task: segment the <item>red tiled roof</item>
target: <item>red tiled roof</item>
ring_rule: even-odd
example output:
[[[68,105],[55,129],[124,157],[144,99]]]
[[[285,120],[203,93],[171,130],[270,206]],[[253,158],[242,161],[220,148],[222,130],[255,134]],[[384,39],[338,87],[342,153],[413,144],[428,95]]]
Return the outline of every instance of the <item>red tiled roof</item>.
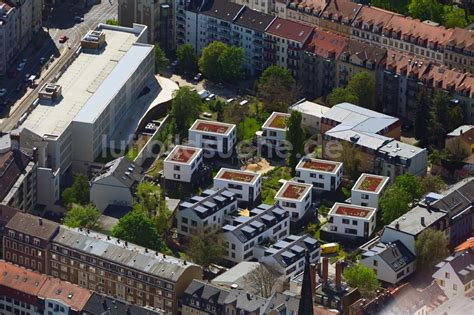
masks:
[[[307,41],[313,30],[313,27],[307,26],[307,25],[285,19],[280,18],[276,18],[270,26],[267,31],[267,33],[283,38],[298,42],[301,44],[303,44]]]
[[[327,4],[327,0],[294,0],[289,5],[290,9],[294,9],[303,10],[308,13],[317,14],[323,11]]]
[[[337,59],[344,50],[348,43],[349,39],[345,37],[329,32],[317,29],[316,29],[311,36],[304,48],[307,51],[317,55],[323,58],[328,58]]]
[[[92,296],[92,292],[86,289],[65,281],[63,281],[57,278],[52,278],[48,277],[44,284],[41,288],[37,296],[44,299],[55,299],[60,300],[64,303],[68,305],[71,309],[79,311],[83,309],[91,297]]]
[[[396,50],[392,49],[388,49],[385,64],[385,68],[398,74],[407,73],[415,76],[420,79],[430,68],[431,62],[425,59]]]
[[[460,28],[456,28],[452,30],[452,33],[447,43],[447,44],[457,48],[466,50],[472,52],[474,51],[474,31]]]
[[[474,248],[474,237],[471,237],[464,242],[457,246],[455,249],[456,252],[462,252],[467,250],[471,248]]]
[[[382,61],[385,57],[387,52],[385,48],[365,43],[354,39],[350,39],[341,55],[356,56],[363,61],[367,61],[372,63],[377,64]]]
[[[348,0],[329,0],[328,4],[322,13],[323,17],[334,20],[339,20],[339,21],[347,24],[353,21],[353,20],[357,15],[362,5]]]
[[[360,9],[358,16],[354,19],[354,23],[360,22],[362,28],[365,22],[367,24],[370,26],[376,26],[381,28],[388,23],[393,16],[401,16],[401,15],[393,12],[384,10],[376,7],[364,6]]]
[[[0,260],[0,286],[7,287],[30,295],[37,296],[41,288],[47,279],[46,275],[31,271],[13,264]]]
[[[247,182],[248,183],[253,181],[257,175],[258,174],[252,174],[243,172],[235,171],[224,171],[220,176],[219,178],[243,182]]]

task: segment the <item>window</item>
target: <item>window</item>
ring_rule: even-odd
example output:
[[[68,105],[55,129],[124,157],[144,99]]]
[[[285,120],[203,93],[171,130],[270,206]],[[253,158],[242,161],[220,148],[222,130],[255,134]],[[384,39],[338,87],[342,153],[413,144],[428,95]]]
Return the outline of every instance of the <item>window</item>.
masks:
[[[180,171],[180,166],[175,165],[173,168],[175,171]]]
[[[345,224],[349,224],[350,223],[349,219],[342,219],[342,223]]]
[[[352,220],[352,225],[358,225],[358,221],[354,220]]]
[[[180,179],[180,175],[178,174],[173,174],[174,179]]]
[[[373,266],[377,267],[378,265],[378,261],[376,260],[373,261]]]
[[[450,279],[450,275],[447,271],[445,274],[445,277],[446,279]]]
[[[365,200],[369,199],[369,195],[367,194],[362,194],[361,197],[361,199],[365,199]]]
[[[188,224],[188,219],[183,217],[182,219],[182,223],[184,224]]]

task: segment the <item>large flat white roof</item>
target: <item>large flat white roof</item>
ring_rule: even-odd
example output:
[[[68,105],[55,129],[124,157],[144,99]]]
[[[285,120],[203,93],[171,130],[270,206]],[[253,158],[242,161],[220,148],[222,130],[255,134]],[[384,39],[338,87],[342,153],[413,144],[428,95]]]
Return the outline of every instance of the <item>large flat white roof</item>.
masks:
[[[100,92],[103,98],[105,98],[100,89],[104,82],[138,39],[138,34],[131,31],[122,31],[118,29],[113,29],[103,28],[102,30],[105,34],[107,44],[103,50],[99,53],[95,53],[81,52],[59,79],[57,83],[62,87],[62,99],[58,102],[51,104],[39,104],[29,115],[22,126],[41,136],[60,136],[76,116],[81,111],[96,92]]]

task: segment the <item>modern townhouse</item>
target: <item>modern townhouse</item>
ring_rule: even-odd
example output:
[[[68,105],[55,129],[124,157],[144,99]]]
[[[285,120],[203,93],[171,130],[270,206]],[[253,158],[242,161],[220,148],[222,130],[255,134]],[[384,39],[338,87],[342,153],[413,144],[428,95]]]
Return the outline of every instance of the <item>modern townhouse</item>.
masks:
[[[239,47],[243,48],[245,52],[245,56],[244,67],[248,75],[256,75],[264,70],[264,34],[275,18],[274,16],[245,7],[237,17],[232,26],[232,44]],[[252,0],[250,3],[254,3]]]
[[[260,262],[288,278],[291,278],[303,272],[305,263],[305,256],[307,252],[311,263],[319,263],[320,257],[320,245],[318,241],[307,234],[303,235],[290,235],[287,237],[278,241],[269,247],[265,248],[264,247],[263,256],[258,258]]]
[[[81,286],[119,299],[140,306],[149,306],[164,310],[165,314],[177,314],[178,306],[178,299],[192,280],[202,278],[202,268],[189,262],[165,255],[103,234],[82,230],[78,230],[62,227],[52,241],[48,259],[50,263],[50,271],[51,275]]]
[[[286,141],[287,121],[291,114],[277,112],[273,112],[265,122],[262,126],[262,131],[260,143],[262,147],[269,155],[274,153],[282,155],[282,153],[285,153],[287,148]]]
[[[256,205],[259,203],[261,196],[261,191],[262,179],[260,174],[249,171],[245,171],[225,168],[221,168],[214,178],[214,189],[220,189],[225,188],[235,194],[235,197],[238,201],[239,205],[247,207],[251,207]]]
[[[180,202],[176,214],[177,230],[179,237],[189,237],[203,233],[213,233],[219,231],[223,225],[225,216],[229,215],[237,210],[237,202],[235,194],[223,188],[216,190],[206,190],[199,195],[193,197],[188,200]]]
[[[174,186],[179,183],[191,186],[201,179],[203,162],[203,149],[188,146],[176,145],[164,160],[163,167],[163,175],[165,182],[165,186]]]
[[[304,99],[299,101],[290,107],[290,111],[297,111],[301,113],[302,117],[301,125],[305,132],[309,134],[320,134],[321,122],[323,114],[329,110],[329,107],[324,106],[317,103],[311,102]]]
[[[229,224],[224,225],[222,229],[224,242],[227,250],[225,255],[225,259],[231,262],[238,263],[244,261],[249,261],[255,258],[255,254],[254,247],[272,241],[276,241],[289,235],[290,221],[288,212],[274,205],[272,206],[264,204],[260,204],[259,206],[237,217],[228,218]]]
[[[59,224],[42,218],[21,212],[17,212],[6,225],[3,232],[3,237],[4,259],[9,262],[43,273],[49,273],[49,261],[48,252],[52,241],[59,231]]]
[[[267,29],[264,36],[265,42],[265,60],[267,66],[275,64],[284,68],[288,69],[296,80],[300,79],[298,76],[302,63],[302,49],[309,39],[313,31],[313,27],[296,22],[280,18],[276,18]]]
[[[448,297],[452,298],[456,296],[469,296],[474,290],[474,273],[473,269],[474,261],[474,249],[470,248],[453,254],[453,255],[446,258],[435,266],[436,271],[434,272],[432,276],[434,280]]]
[[[14,139],[11,146],[0,149],[0,204],[20,209],[24,211],[31,212],[37,204],[37,164],[36,157],[25,154],[15,143]]]
[[[236,143],[236,127],[234,124],[230,124],[214,121],[201,120],[197,119],[189,129],[188,136],[188,141],[189,145],[203,149],[204,158],[228,158],[233,152],[234,147]]]
[[[2,1],[0,4],[0,74],[5,75],[11,66],[11,62],[15,57],[18,50],[17,33],[17,21],[19,18],[19,13],[16,7],[10,5]]]
[[[339,187],[342,181],[343,169],[343,163],[334,161],[317,159],[307,157],[303,157],[299,162],[295,169],[295,175],[296,181],[303,183],[310,184],[316,189],[322,191],[336,191]]]
[[[307,42],[303,47],[302,60],[302,65],[297,76],[300,79],[299,84],[301,84],[307,97],[315,98],[328,95],[334,88],[338,86],[337,77],[337,67],[336,62],[347,45],[349,40],[345,37],[326,31],[319,29],[315,29]]]
[[[415,271],[416,267],[414,253],[410,252],[403,243],[397,240],[392,242],[386,243],[379,242],[378,237],[360,247],[363,251],[360,263],[369,268],[373,269],[376,275],[379,280],[393,285],[400,282]]]
[[[299,183],[291,181],[286,181],[278,191],[275,196],[275,201],[278,206],[284,210],[289,212],[290,216],[290,220],[293,222],[297,222],[304,218],[308,214],[310,213],[312,202],[312,190],[313,186],[310,184]]]
[[[388,186],[389,178],[385,176],[374,175],[372,174],[363,173],[358,179],[354,185],[351,190],[351,204],[370,207],[378,209],[379,207],[379,202],[380,198],[383,194]]]
[[[142,168],[131,161],[128,157],[124,156],[109,162],[101,169],[99,173],[94,176],[90,183],[90,200],[99,210],[103,212],[110,206],[126,207],[131,208],[133,204],[134,192],[137,185],[142,179]]]
[[[329,239],[348,239],[356,241],[365,240],[369,239],[373,235],[376,224],[376,209],[374,208],[341,203],[335,203],[328,214],[328,223],[324,230],[324,234],[334,234],[332,235],[327,235]]]

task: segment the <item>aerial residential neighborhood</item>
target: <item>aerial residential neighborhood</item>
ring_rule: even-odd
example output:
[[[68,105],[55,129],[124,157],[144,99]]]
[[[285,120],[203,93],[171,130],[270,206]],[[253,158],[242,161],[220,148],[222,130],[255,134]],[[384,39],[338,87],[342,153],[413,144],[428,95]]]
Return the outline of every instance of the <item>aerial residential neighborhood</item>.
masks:
[[[370,315],[374,314],[455,315],[471,314],[474,304],[474,9],[473,1],[431,0],[0,0],[0,315],[155,315]]]

